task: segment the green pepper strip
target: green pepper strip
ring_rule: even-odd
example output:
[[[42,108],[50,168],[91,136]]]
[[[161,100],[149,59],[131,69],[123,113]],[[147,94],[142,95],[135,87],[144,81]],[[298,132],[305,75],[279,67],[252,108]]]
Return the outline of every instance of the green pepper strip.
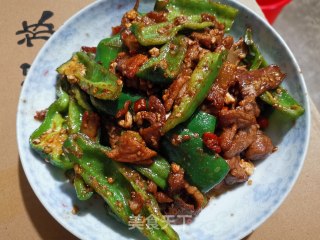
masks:
[[[132,23],[131,29],[140,44],[144,46],[161,45],[166,43],[175,37],[178,32],[185,29],[197,30],[201,30],[205,28],[213,26],[213,22],[202,22],[201,16],[194,15],[192,16],[187,16],[187,21],[179,25],[174,25],[174,20],[155,24],[146,26],[142,23]]]
[[[260,52],[258,48],[254,42],[252,36],[252,32],[250,28],[248,28],[245,35],[245,42],[248,47],[248,53],[245,60],[251,63],[250,70],[253,70],[268,66],[268,64]]]
[[[89,99],[88,95],[84,92],[76,85],[71,85],[71,92],[75,99],[78,105],[85,110],[90,111],[92,111],[93,110],[91,105]]]
[[[77,103],[74,98],[70,97],[69,107],[68,112],[68,119],[67,117],[68,129],[69,133],[75,133],[80,132],[81,124],[82,120],[83,110]]]
[[[102,66],[94,61],[89,55],[83,52],[76,52],[70,60],[62,65],[57,69],[58,73],[66,76],[69,82],[74,84],[78,84],[81,89],[87,93],[99,99],[108,100],[114,100],[118,98],[122,90],[123,82],[119,81],[118,77]]]
[[[184,15],[188,16],[193,15],[200,15],[204,13],[207,13],[215,16],[219,22],[225,24],[225,31],[229,31],[231,28],[235,18],[238,14],[238,10],[230,6],[225,5],[215,2],[210,1],[212,0],[169,0],[171,1],[163,0],[157,0],[155,6],[155,10],[158,11],[165,10],[165,9],[169,11],[168,18],[169,20],[173,19],[178,16]]]
[[[153,160],[155,161],[149,166],[133,166],[135,170],[136,170],[146,177],[151,180],[158,186],[162,189],[165,190],[167,186],[167,181],[170,171],[170,164],[162,157],[158,155]]]
[[[217,154],[214,154],[206,148],[202,140],[203,133],[208,132],[214,132],[216,122],[216,118],[209,114],[200,111],[195,113],[188,121],[178,126],[166,134],[162,142],[161,143],[163,152],[164,152],[169,160],[178,164],[185,170],[186,179],[192,184],[199,188],[203,192],[207,192],[222,181],[229,172],[229,167],[225,160]],[[178,138],[183,139],[183,136],[188,136],[189,140],[182,140],[181,143],[172,144],[172,138]]]
[[[128,202],[130,198],[130,187],[127,182],[117,170],[112,161],[105,156],[105,151],[108,151],[109,149],[89,140],[84,134],[72,134],[65,142],[63,146],[63,151],[68,158],[77,165],[75,173],[81,175],[86,184],[93,188],[99,195],[101,195],[108,204],[112,210],[124,223],[128,223],[129,217],[132,213],[129,207]],[[108,181],[109,177],[113,182]]]
[[[77,174],[76,173],[74,180],[74,184],[73,184],[75,188],[77,197],[78,199],[83,201],[87,200],[91,198],[93,194],[93,192],[85,183],[82,177]]]
[[[194,113],[197,108],[203,101],[206,97],[209,91],[211,86],[215,80],[220,68],[224,57],[224,53],[206,53],[201,59],[192,74],[190,79],[187,84],[186,92],[182,97],[180,103],[174,106],[173,110],[166,122],[162,130],[163,133],[165,133],[172,129],[179,124],[187,120]]]
[[[68,134],[79,133],[81,129],[82,119],[83,114],[85,109],[81,106],[80,106],[79,102],[86,107],[91,108],[89,109],[93,108],[88,104],[86,100],[83,92],[77,87],[71,84],[70,88],[71,92],[75,95],[70,97],[68,113],[67,120],[68,130]],[[82,178],[79,174],[75,174],[73,185],[75,189],[76,193],[78,199],[82,201],[87,200],[93,195],[93,193],[92,189],[87,186]]]
[[[117,57],[118,53],[122,51],[122,42],[120,38],[120,33],[109,38],[106,38],[100,41],[97,47],[95,61],[102,64],[105,68],[109,69],[111,61],[112,62]]]
[[[147,182],[143,179],[141,177],[137,172],[125,166],[126,165],[119,164],[119,170],[122,174],[130,183],[135,191],[141,196],[144,201],[144,204],[150,215],[150,217],[153,217],[156,222],[163,232],[161,233],[162,237],[156,236],[159,238],[151,238],[154,239],[171,239],[169,240],[179,239],[178,234],[174,231],[170,225],[166,220],[166,218],[162,215],[159,207],[157,202],[155,198],[152,194],[147,191]]]
[[[81,132],[82,117],[85,110],[92,111],[92,108],[88,102],[86,94],[80,90],[78,86],[68,84],[70,85],[64,87],[67,91],[71,93],[69,104],[67,120],[68,130],[68,134],[77,133]],[[93,193],[92,189],[87,186],[81,176],[75,173],[75,177],[73,183],[76,193],[78,199],[82,201],[87,200],[92,197]]]
[[[63,118],[62,113],[66,112],[68,108],[69,102],[69,95],[58,87],[58,91],[60,96],[56,101],[49,106],[46,116],[39,128],[34,131],[30,137],[29,141],[30,145],[34,150],[40,154],[42,158],[46,159],[53,165],[63,169],[71,169],[74,165],[67,159],[62,152],[62,146],[63,142],[67,139],[67,127],[65,123],[65,119]]]
[[[143,79],[149,80],[154,83],[171,83],[174,78],[176,78],[180,71],[187,49],[187,44],[186,40],[184,36],[177,36],[171,41],[164,45],[160,50],[159,56],[151,58],[144,64],[141,67],[136,75]]]
[[[280,86],[277,89],[265,92],[265,93],[260,96],[260,99],[272,106],[277,110],[283,113],[293,119],[297,119],[299,117],[303,114],[305,110],[304,109],[285,89]]]
[[[150,227],[146,225],[142,228],[138,228],[142,233],[150,239],[178,239],[178,237],[174,231],[166,221],[164,217],[161,213],[158,205],[154,197],[150,194],[146,192],[146,182],[142,179],[138,173],[122,164],[113,161],[107,158],[105,154],[110,149],[93,142],[83,134],[73,134],[64,142],[63,150],[70,160],[77,164],[76,167],[76,173],[81,175],[86,184],[93,188],[99,195],[101,195],[117,218],[128,225],[130,218],[133,214],[129,206],[130,195],[133,189],[142,196],[145,201],[145,206],[142,213],[145,218],[149,217],[146,213],[146,209],[163,229],[164,230]]]
[[[131,105],[132,107],[133,103],[143,97],[140,95],[131,93],[127,91],[123,91],[119,96],[119,98],[115,100],[102,100],[95,98],[91,96],[90,99],[92,104],[99,112],[113,116],[115,116],[120,109],[122,109],[126,101],[131,101]]]
[[[283,88],[280,86],[276,89],[267,91],[260,96],[260,99],[272,106],[277,110],[283,113],[287,116],[293,119],[296,119],[302,115],[305,111],[303,107]],[[253,40],[252,35],[252,31],[248,28],[245,35],[245,42],[248,47],[249,53],[246,59],[250,64],[251,62],[250,70],[253,70],[268,66],[268,64],[264,58],[256,45]]]

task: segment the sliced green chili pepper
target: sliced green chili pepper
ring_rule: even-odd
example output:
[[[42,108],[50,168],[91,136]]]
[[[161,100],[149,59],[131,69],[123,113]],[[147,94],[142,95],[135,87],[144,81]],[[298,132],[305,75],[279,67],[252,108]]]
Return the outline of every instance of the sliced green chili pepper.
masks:
[[[57,98],[59,98],[63,95],[67,94],[67,96],[70,90],[71,86],[71,85],[67,80],[66,82],[65,77],[59,77],[57,80],[56,87],[55,85],[56,89],[56,94]],[[68,106],[68,105],[66,105],[66,109]],[[69,102],[67,103],[69,104]]]
[[[229,166],[223,158],[216,154],[214,154],[206,149],[202,140],[202,134],[206,132],[214,132],[216,121],[215,117],[209,114],[200,111],[195,113],[188,121],[178,126],[166,134],[161,144],[164,153],[170,161],[175,162],[181,166],[185,171],[186,178],[189,182],[197,187],[203,192],[207,192],[222,181],[229,171]]]
[[[40,154],[43,158],[47,160],[53,165],[63,169],[69,169],[73,167],[73,165],[64,155],[62,151],[62,146],[64,142],[68,137],[66,120],[64,118],[62,114],[66,112],[68,108],[69,104],[69,95],[58,87],[60,97],[53,103],[49,107],[44,120],[40,127],[34,131],[30,137],[29,141],[32,148]]]
[[[120,109],[122,109],[126,101],[131,101],[131,106],[136,101],[143,97],[140,95],[131,93],[127,91],[125,91],[120,94],[118,99],[114,100],[102,100],[95,98],[91,96],[90,99],[93,106],[100,112],[113,116],[115,116]]]
[[[170,83],[175,78],[176,78],[180,71],[187,49],[187,44],[185,36],[177,36],[171,41],[164,45],[160,50],[159,56],[151,58],[144,64],[142,65],[137,74],[137,76],[143,79],[149,80],[155,83]]]
[[[77,86],[71,85],[71,91],[74,95],[70,97],[70,99],[67,119],[68,129],[69,134],[77,133],[81,132],[81,128],[83,117],[85,110],[90,111],[92,108],[87,101],[85,94]],[[74,182],[73,183],[76,193],[78,199],[82,201],[87,200],[94,194],[92,188],[88,187],[81,176],[79,174],[75,174]],[[97,136],[97,140],[100,138]],[[81,107],[83,106],[86,108]]]
[[[158,186],[163,189],[166,189],[167,185],[167,179],[169,175],[171,166],[170,165],[164,158],[158,155],[153,159],[155,161],[149,166],[133,166],[135,170],[136,170],[146,177],[151,180]]]
[[[186,123],[188,129],[193,132],[198,133],[201,137],[204,133],[209,132],[214,132],[216,127],[217,119],[212,115],[202,111],[196,111],[193,115],[191,119]]]
[[[74,180],[74,184],[73,184],[75,188],[77,197],[80,200],[84,201],[90,199],[92,197],[93,193],[92,189],[86,185],[83,179],[80,175],[76,174]]]
[[[252,33],[251,29],[248,28],[245,35],[245,42],[248,47],[248,53],[245,60],[252,65],[250,65],[250,70],[260,69],[258,68],[263,67],[269,66],[268,65],[268,64],[260,52],[258,48],[254,42],[252,37]]]
[[[203,21],[201,16],[195,15],[187,16],[184,22],[178,25],[174,24],[174,20],[169,21],[146,26],[142,23],[133,23],[131,27],[132,32],[133,32],[140,44],[144,46],[161,45],[166,43],[175,37],[179,31],[186,29],[195,30],[201,30],[205,28],[213,26],[213,23],[208,21]]]
[[[62,147],[65,154],[70,160],[76,164],[75,168],[76,174],[78,174],[82,177],[86,184],[93,188],[99,195],[101,195],[121,221],[128,224],[129,217],[132,213],[128,203],[130,199],[130,186],[128,183],[117,170],[112,161],[105,156],[105,151],[109,151],[109,149],[89,140],[84,134],[71,134]]]
[[[163,44],[169,41],[180,31],[184,29],[199,30],[213,26],[213,22],[203,21],[201,14],[208,13],[216,16],[218,20],[225,25],[226,32],[230,29],[238,11],[232,7],[216,3],[206,0],[197,1],[195,0],[172,0],[168,1],[162,0],[158,0],[155,6],[156,11],[168,10],[167,22],[160,23],[146,26],[142,23],[134,23],[132,26],[132,30],[141,45],[146,46]],[[182,22],[178,20],[184,18]]]
[[[74,84],[78,84],[81,89],[91,95],[99,99],[108,100],[114,100],[118,98],[121,92],[123,84],[121,80],[118,79],[118,77],[102,66],[94,61],[89,55],[83,52],[76,52],[70,60],[62,65],[57,69],[58,73],[66,76],[69,82]]]
[[[175,105],[172,112],[166,122],[162,130],[163,133],[165,133],[172,129],[179,124],[187,120],[194,113],[197,108],[203,101],[206,97],[209,91],[211,86],[215,80],[221,66],[224,53],[206,53],[201,59],[192,74],[190,79],[187,84],[186,92],[182,97],[179,104]]]
[[[105,68],[109,69],[110,63],[117,57],[118,53],[122,51],[122,42],[120,38],[120,33],[109,38],[106,38],[100,41],[97,47],[95,61],[101,63]]]
[[[267,91],[260,96],[263,101],[270,105],[275,109],[283,113],[293,119],[297,119],[299,117],[304,113],[304,108],[285,90],[280,86],[276,89]],[[250,70],[253,70],[268,66],[268,64],[260,52],[258,48],[254,42],[252,36],[252,31],[248,28],[245,35],[245,42],[248,47],[249,52],[246,58],[247,62],[251,63]]]
[[[150,239],[178,239],[177,235],[167,222],[161,213],[158,205],[155,199],[151,194],[146,192],[146,183],[138,173],[122,164],[113,161],[107,158],[105,154],[110,149],[93,142],[83,134],[71,134],[64,144],[63,150],[67,157],[75,163],[75,172],[83,178],[84,182],[96,191],[100,195],[101,195],[117,218],[126,224],[129,223],[130,217],[134,217],[129,205],[130,195],[133,190],[140,194],[145,201],[145,205],[141,213],[144,218],[152,216],[159,225],[159,228],[155,228],[145,225],[138,229],[146,236]]]
[[[81,125],[82,119],[83,110],[72,97],[70,97],[68,113],[68,117],[67,121],[68,125],[68,129],[69,133],[76,133],[80,132]]]
[[[145,180],[141,178],[141,176],[135,171],[125,166],[126,165],[119,164],[119,170],[122,174],[130,183],[135,191],[141,196],[144,201],[145,208],[146,208],[150,215],[149,216],[154,218],[159,228],[161,228],[162,232],[157,232],[157,236],[153,236],[152,239],[171,239],[169,240],[179,239],[179,235],[175,232],[162,214],[158,204],[155,198],[152,194],[147,191],[147,184]]]
[[[85,110],[90,111],[92,111],[92,107],[89,100],[89,96],[84,92],[76,85],[72,84],[70,88],[72,89],[70,90],[76,101],[79,106]]]
[[[275,90],[268,91],[261,95],[260,98],[261,99],[265,102],[272,106],[277,110],[284,113],[288,116],[294,119],[296,119],[301,116],[304,112],[304,108],[284,89],[280,86]]]
[[[168,10],[168,19],[171,20],[178,16],[184,15],[188,16],[193,15],[200,15],[206,13],[213,15],[217,18],[217,20],[225,25],[225,30],[228,31],[230,30],[235,18],[238,14],[238,10],[230,6],[225,5],[209,0],[169,0],[171,1],[163,0],[157,0],[155,6],[155,10],[158,11],[164,10]]]

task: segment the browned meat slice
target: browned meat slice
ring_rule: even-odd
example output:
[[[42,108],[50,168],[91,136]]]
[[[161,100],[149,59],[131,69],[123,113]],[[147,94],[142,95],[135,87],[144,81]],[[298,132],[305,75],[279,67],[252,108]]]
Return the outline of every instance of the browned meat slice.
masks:
[[[257,125],[251,125],[250,127],[243,129],[239,130],[235,136],[229,149],[223,153],[223,156],[227,159],[228,159],[240,154],[242,152],[249,146],[252,144],[256,137],[257,129]]]
[[[171,170],[168,179],[168,188],[166,194],[174,201],[169,202],[169,199],[167,199],[170,204],[165,205],[164,213],[175,216],[173,220],[175,224],[179,224],[183,223],[183,219],[179,219],[179,215],[188,215],[191,217],[187,220],[191,222],[193,217],[197,215],[202,208],[207,204],[205,196],[194,186],[192,186],[184,180],[184,170],[178,165],[172,162],[171,166]]]
[[[199,191],[197,187],[189,185],[186,181],[184,188],[185,187],[187,194],[188,194],[194,199],[195,203],[195,209],[198,210],[204,207],[204,206],[206,202],[204,195]]]
[[[121,34],[121,38],[123,42],[123,43],[128,49],[130,54],[136,54],[140,47],[140,45],[137,39],[133,33],[128,29],[125,29]]]
[[[234,40],[232,36],[225,36],[222,41],[222,47],[223,45],[225,49],[229,49],[233,46]]]
[[[174,80],[172,84],[164,91],[163,99],[164,101],[164,105],[167,113],[168,112],[171,110],[175,100],[179,94],[180,91],[185,84],[190,78],[190,74],[191,70],[190,68],[190,72],[183,72],[178,76],[176,80]]]
[[[150,193],[155,194],[157,191],[157,185],[152,181],[148,180],[147,185],[147,191]]]
[[[162,128],[163,123],[159,122],[158,119],[157,114],[152,112],[142,111],[138,112],[135,116],[135,120],[136,120],[138,125],[143,125],[144,120],[146,120],[151,125],[148,127],[139,129],[139,132],[142,137],[146,142],[148,145],[157,148],[158,146],[158,142],[161,136],[160,132],[161,126]]]
[[[152,11],[143,16],[141,19],[139,17],[138,21],[144,25],[145,26],[146,26],[158,23],[165,22],[167,21],[167,15],[168,13],[164,11]]]
[[[233,44],[228,53],[227,57],[227,61],[228,61],[233,64],[237,66],[238,64],[239,66],[240,61],[245,58],[247,53],[247,49],[245,44],[242,38],[241,37],[238,41]]]
[[[162,103],[158,98],[154,96],[150,96],[149,99],[149,111],[153,112],[158,114],[158,121],[163,122],[165,122],[166,118],[166,112],[164,107]]]
[[[247,113],[241,109],[224,110],[224,108],[221,112],[220,110],[219,118],[219,122],[220,126],[224,127],[228,127],[234,125],[232,124],[237,124],[238,128],[245,128],[252,125],[256,123],[256,119],[254,115],[249,113]]]
[[[117,65],[116,69],[124,76],[130,79],[131,79],[135,78],[135,74],[137,73],[139,69],[148,59],[149,58],[145,55],[141,54],[138,54],[131,57],[127,56],[122,57],[117,59]]]
[[[207,13],[203,13],[202,15],[201,13],[202,20],[205,21],[210,21],[214,23],[214,27],[219,30],[224,30],[225,28],[224,24],[221,23],[217,21],[216,17],[213,15]]]
[[[222,50],[224,48],[225,50],[225,46],[222,44],[226,44],[229,45],[229,42],[230,38],[224,39],[224,32],[223,30],[213,29],[211,30],[206,30],[203,32],[193,32],[190,37],[197,42],[203,47],[206,49],[211,50],[218,49]]]
[[[224,152],[230,149],[231,146],[234,138],[237,132],[237,128],[238,128],[236,124],[233,124],[232,126],[228,128],[224,128],[219,138],[219,141],[221,149]]]
[[[214,29],[210,30],[209,32],[213,39],[214,37],[215,41],[215,47],[218,48],[221,46],[225,47],[222,44],[222,43],[224,36],[224,30]]]
[[[156,152],[148,148],[143,140],[139,134],[139,133],[132,131],[127,131],[123,132],[115,146],[111,151],[106,153],[107,156],[112,159],[116,161],[123,162],[139,163],[139,164],[144,161],[148,161],[152,158],[156,156],[157,154]]]
[[[217,40],[213,37],[208,33],[193,32],[191,35],[191,38],[197,41],[204,47],[210,50],[215,43],[216,41]]]
[[[163,97],[165,107],[167,112],[169,112],[174,104],[178,105],[181,101],[182,97],[185,93],[187,84],[196,65],[199,60],[208,50],[201,48],[198,42],[187,39],[188,47],[185,58],[183,64],[181,72],[171,85],[165,91]]]
[[[233,64],[229,62],[225,62],[222,66],[219,72],[218,76],[211,89],[208,95],[207,100],[210,101],[213,106],[219,110],[224,106],[224,101],[226,94],[228,91],[229,87],[235,84],[236,65]]]
[[[257,70],[247,71],[243,71],[243,70],[238,72],[236,77],[239,83],[240,90],[243,97],[250,96],[256,97],[260,95],[266,91],[272,89],[274,89],[279,86],[279,85],[285,77],[286,75],[282,73],[279,67],[275,65],[271,65]]]
[[[274,147],[270,138],[264,134],[261,130],[258,130],[255,141],[250,145],[246,151],[245,155],[246,159],[253,160],[261,160],[267,157],[273,151]]]
[[[195,210],[194,205],[187,203],[179,197],[175,199],[174,198],[174,202],[170,204],[168,208],[165,210],[165,214],[169,216],[170,216],[170,223],[175,224],[186,224],[191,222],[194,216],[195,216],[199,213]]]
[[[154,96],[150,96],[149,101],[149,111],[142,111],[138,112],[135,116],[135,122],[139,125],[143,125],[145,119],[149,124],[149,126],[145,128],[140,128],[139,131],[140,134],[146,143],[154,148],[158,148],[159,146],[159,142],[161,135],[161,134],[160,130],[163,125],[165,121],[165,116],[166,114],[164,106],[158,98]]]
[[[88,136],[90,139],[95,140],[95,139],[97,136],[100,126],[100,119],[99,115],[93,112],[91,112],[85,111],[82,117],[82,121],[80,131]]]
[[[35,116],[34,114],[34,119],[39,121],[43,121],[45,118],[48,110],[46,109],[44,110],[36,111]]]
[[[156,192],[154,195],[158,203],[169,203],[173,202],[173,199],[172,199],[164,193],[162,192]]]
[[[226,160],[230,168],[229,174],[228,174],[224,180],[227,185],[231,185],[233,184],[242,182],[247,181],[249,176],[253,173],[254,167],[252,163],[245,161],[238,156],[236,156]]]
[[[260,109],[255,99],[255,97],[250,96],[248,97],[247,97],[240,102],[239,101],[239,106],[236,108],[243,110],[243,111],[256,117],[257,118],[260,114]]]
[[[109,139],[109,143],[111,147],[111,148],[115,148],[117,143],[119,140],[121,133],[122,129],[120,127],[116,126],[111,122],[111,121],[107,123],[106,126],[105,125],[108,135]]]
[[[152,11],[148,13],[147,12],[146,16],[151,19],[153,20],[153,22],[157,23],[166,22],[167,20],[167,12],[163,11]]]
[[[192,68],[194,64],[191,63],[196,62],[200,59],[199,58],[201,48],[198,42],[197,41],[193,41],[190,39],[188,39],[187,44],[188,42],[188,47],[184,61],[185,66],[183,67],[186,68]]]
[[[170,173],[168,177],[168,192],[170,196],[174,196],[176,194],[180,193],[182,189],[183,189],[185,185],[184,174],[184,170],[178,165],[174,163],[171,164],[171,169]]]
[[[131,200],[129,200],[129,206],[134,215],[138,215],[141,211],[143,207],[144,201],[140,194],[136,192],[131,192]]]

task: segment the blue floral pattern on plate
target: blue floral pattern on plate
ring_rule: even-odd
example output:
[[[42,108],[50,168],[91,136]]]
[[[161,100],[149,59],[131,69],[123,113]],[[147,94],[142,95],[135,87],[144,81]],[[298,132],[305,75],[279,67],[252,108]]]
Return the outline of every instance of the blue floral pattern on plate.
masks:
[[[126,226],[119,224],[106,214],[102,200],[93,199],[83,202],[77,200],[73,188],[66,180],[63,173],[59,170],[47,164],[30,149],[28,141],[30,135],[40,124],[32,118],[35,111],[48,107],[55,98],[54,87],[57,75],[55,69],[62,63],[69,59],[72,53],[79,50],[81,46],[95,46],[101,39],[110,35],[111,27],[118,24],[123,13],[132,7],[133,2],[129,0],[108,0],[95,2],[81,11],[65,23],[51,38],[42,49],[33,63],[23,87],[20,98],[17,116],[17,136],[21,161],[27,177],[35,193],[42,203],[54,218],[67,229],[81,239],[142,239],[141,235],[136,231],[129,230]],[[299,66],[285,43],[277,33],[262,19],[250,10],[234,1],[223,0],[220,2],[232,5],[239,9],[239,14],[232,29],[231,33],[236,39],[243,35],[247,25],[253,29],[254,38],[269,63],[278,64],[287,75],[284,85],[305,108],[307,112],[292,126],[279,122],[276,118],[272,120],[269,134],[280,149],[264,161],[258,163],[254,174],[250,179],[254,182],[251,186],[244,184],[210,201],[209,205],[200,214],[193,223],[187,226],[174,226],[182,239],[239,239],[249,234],[267,219],[279,206],[291,189],[302,167],[309,141],[310,121],[309,105],[306,87]],[[143,11],[151,10],[153,6],[153,1],[142,1],[141,6]],[[80,213],[74,216],[71,212],[74,204],[80,207]]]

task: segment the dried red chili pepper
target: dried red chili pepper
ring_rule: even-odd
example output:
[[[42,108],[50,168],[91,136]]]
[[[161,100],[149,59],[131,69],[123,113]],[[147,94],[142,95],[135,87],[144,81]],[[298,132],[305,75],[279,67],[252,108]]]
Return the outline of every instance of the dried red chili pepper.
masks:
[[[221,148],[219,144],[219,140],[218,136],[213,133],[209,132],[205,132],[202,137],[203,141],[207,148],[208,148],[213,151],[217,153],[219,153],[221,152]]]
[[[96,51],[96,47],[91,47],[83,46],[81,47],[82,51],[83,51],[87,53],[94,53],[95,55]]]

